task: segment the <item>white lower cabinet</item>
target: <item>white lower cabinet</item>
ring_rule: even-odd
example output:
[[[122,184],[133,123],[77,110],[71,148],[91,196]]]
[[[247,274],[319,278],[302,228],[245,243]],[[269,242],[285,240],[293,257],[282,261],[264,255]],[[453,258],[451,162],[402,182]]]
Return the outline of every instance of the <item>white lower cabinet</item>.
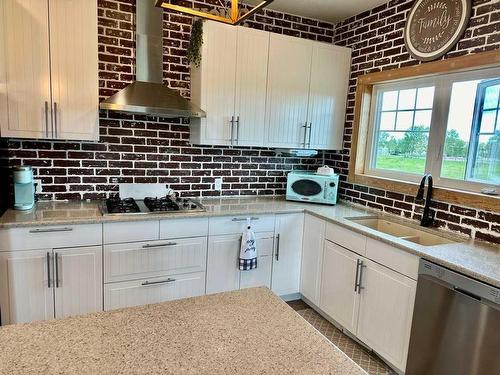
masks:
[[[55,318],[61,318],[69,316],[101,311],[103,307],[102,284],[102,254],[100,245],[95,247],[89,247],[69,249],[54,250],[55,280]]]
[[[332,318],[353,334],[356,334],[356,328],[358,316],[359,302],[358,294],[354,291],[356,276],[357,263],[359,256],[354,253],[328,241],[325,241],[323,257],[320,300],[319,307]]]
[[[359,313],[357,332],[357,337],[399,369],[405,369],[410,335],[412,318],[417,282],[396,272],[369,260],[364,260],[366,267],[363,271],[362,283],[364,288],[360,293]]]
[[[145,280],[138,280],[106,284],[104,287],[104,310],[110,310],[120,308],[143,305],[184,298],[200,296],[205,294],[205,272],[199,272],[182,275],[175,275],[153,278]]]
[[[323,253],[324,240],[326,223],[323,219],[307,214],[304,216],[304,232],[302,256],[300,292],[306,299],[314,304],[319,305],[321,276],[321,268]]]
[[[278,295],[283,296],[299,293],[300,287],[300,278],[304,217],[303,213],[288,214],[276,215],[275,234],[276,236],[272,274],[272,291]]]
[[[242,234],[236,234],[210,237],[208,243],[207,278],[207,284],[206,293],[210,294],[235,290],[252,287],[264,286],[271,287],[272,257],[274,240],[274,236],[272,232],[256,233],[257,252],[258,254],[257,265],[257,269],[246,271],[240,271],[238,262],[241,243]]]
[[[417,281],[383,265],[377,263],[330,241],[325,241],[324,251],[322,261],[321,287],[319,308],[327,315],[338,323],[394,366],[401,371],[405,371]],[[399,270],[406,270],[406,265],[414,262],[408,257],[419,258],[403,252],[405,258],[390,265]],[[378,255],[384,255],[388,251],[393,251],[392,246],[376,241],[374,243],[379,250]]]
[[[31,251],[20,251],[4,253],[0,253],[0,270],[1,280],[0,295],[1,319],[2,324],[23,323],[40,320],[44,320],[88,313],[102,310],[102,258],[100,246],[62,249],[54,250],[50,249]]]
[[[27,251],[0,253],[0,297],[1,319],[1,325],[19,323],[26,323],[32,321],[54,319],[54,298],[52,285],[49,281],[49,265],[52,249]]]

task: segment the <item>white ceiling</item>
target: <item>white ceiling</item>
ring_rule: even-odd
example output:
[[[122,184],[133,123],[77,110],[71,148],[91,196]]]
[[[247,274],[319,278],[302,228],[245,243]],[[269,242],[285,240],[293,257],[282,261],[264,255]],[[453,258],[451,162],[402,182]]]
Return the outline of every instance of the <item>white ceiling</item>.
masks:
[[[334,23],[373,8],[390,0],[275,0],[268,8],[306,17],[323,20]],[[241,3],[259,4],[262,0],[246,0]]]

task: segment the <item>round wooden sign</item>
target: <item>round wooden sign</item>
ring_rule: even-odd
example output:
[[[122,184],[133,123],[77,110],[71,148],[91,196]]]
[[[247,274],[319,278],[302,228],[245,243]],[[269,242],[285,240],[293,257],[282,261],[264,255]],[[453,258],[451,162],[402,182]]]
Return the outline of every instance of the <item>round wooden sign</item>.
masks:
[[[465,30],[469,20],[471,12],[471,4],[470,0],[416,0],[416,1],[409,13],[404,33],[405,43],[409,53],[416,59],[423,61],[427,61],[436,59],[442,56],[450,50],[456,44],[463,34]]]

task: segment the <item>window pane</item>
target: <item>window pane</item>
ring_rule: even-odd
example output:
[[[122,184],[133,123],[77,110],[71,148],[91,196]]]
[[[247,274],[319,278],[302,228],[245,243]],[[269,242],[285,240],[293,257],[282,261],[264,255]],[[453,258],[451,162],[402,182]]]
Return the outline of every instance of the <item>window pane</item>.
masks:
[[[394,130],[396,116],[396,112],[384,112],[381,114],[380,125],[380,129],[383,130]]]
[[[426,157],[428,141],[428,131],[410,131],[406,132],[380,132],[376,143],[375,168],[408,173],[423,174],[425,170]]]
[[[498,108],[499,102],[498,104],[499,97],[500,85],[494,85],[496,86],[491,86],[486,88],[485,92],[484,109],[494,109]]]
[[[410,89],[408,90],[403,90],[399,92],[398,110],[413,109],[415,108],[416,89]]]
[[[496,87],[500,87],[499,80],[488,79],[453,83],[445,143],[441,176],[448,178],[466,181],[472,181],[490,184],[500,184],[500,132],[497,125],[498,91]],[[474,108],[480,108],[480,112],[474,114]]]
[[[396,126],[396,130],[409,130],[412,128],[413,122],[413,117],[414,113],[413,111],[409,111],[407,112],[399,112],[397,116]]]
[[[443,177],[462,180],[465,178],[469,141],[471,134],[471,125],[473,120],[477,86],[480,81],[468,81],[466,82],[455,82],[452,86],[452,90],[445,142],[441,175]]]
[[[483,135],[479,136],[479,140],[474,162],[471,169],[471,180],[487,181],[490,183],[496,184],[500,183],[500,132],[495,135]]]
[[[420,88],[418,89],[417,100],[417,109],[429,109],[433,107],[434,93],[434,87],[427,87],[425,88]]]
[[[414,126],[428,128],[430,128],[431,123],[432,111],[430,110],[425,110],[423,111],[416,111],[415,116]]]
[[[392,91],[390,92],[385,92],[383,95],[382,110],[384,111],[391,110],[395,110],[397,109],[398,91]]]
[[[495,124],[497,115],[497,111],[495,110],[490,110],[488,111],[484,111],[482,115],[480,132],[483,133],[494,133],[495,129]]]

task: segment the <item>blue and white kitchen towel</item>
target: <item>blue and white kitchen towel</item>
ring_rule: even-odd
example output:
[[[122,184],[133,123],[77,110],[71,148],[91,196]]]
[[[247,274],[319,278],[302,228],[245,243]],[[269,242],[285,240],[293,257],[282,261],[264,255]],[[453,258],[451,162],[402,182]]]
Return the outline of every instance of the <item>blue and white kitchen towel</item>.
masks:
[[[251,223],[250,219],[247,219],[247,229],[243,232],[242,237],[240,252],[239,261],[239,269],[243,271],[251,270],[257,268],[257,259],[256,238],[255,234],[251,228]]]

